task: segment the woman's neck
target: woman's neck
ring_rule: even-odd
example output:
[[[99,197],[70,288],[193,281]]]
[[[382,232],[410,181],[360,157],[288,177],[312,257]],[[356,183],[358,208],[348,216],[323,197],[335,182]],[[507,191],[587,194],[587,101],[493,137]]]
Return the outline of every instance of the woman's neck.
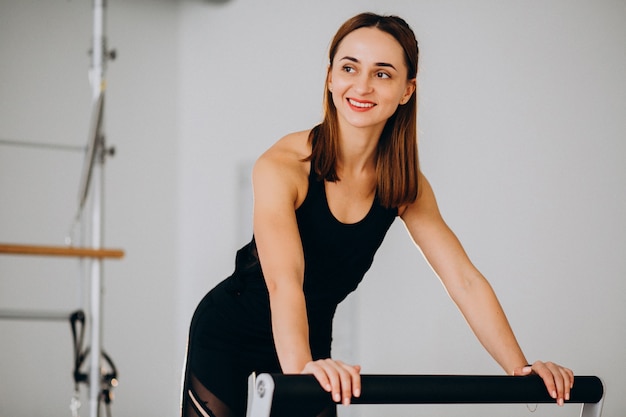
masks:
[[[360,128],[340,128],[339,135],[339,152],[337,166],[338,173],[341,178],[341,172],[349,175],[362,173],[368,170],[375,170],[375,159],[378,143],[383,128],[379,129],[370,128],[366,129]]]

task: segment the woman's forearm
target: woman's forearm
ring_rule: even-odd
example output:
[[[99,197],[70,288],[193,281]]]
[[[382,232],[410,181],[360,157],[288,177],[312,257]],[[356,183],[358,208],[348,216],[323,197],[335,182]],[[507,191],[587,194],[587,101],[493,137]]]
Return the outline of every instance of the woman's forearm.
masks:
[[[281,368],[284,373],[299,373],[312,358],[309,342],[309,332],[304,294],[301,287],[296,284],[284,283],[270,289],[270,303],[274,341]]]
[[[513,374],[514,369],[525,366],[527,361],[518,343],[502,308],[492,288],[485,278],[481,275],[472,279],[461,289],[454,291],[451,295],[472,329],[483,346],[508,374]]]

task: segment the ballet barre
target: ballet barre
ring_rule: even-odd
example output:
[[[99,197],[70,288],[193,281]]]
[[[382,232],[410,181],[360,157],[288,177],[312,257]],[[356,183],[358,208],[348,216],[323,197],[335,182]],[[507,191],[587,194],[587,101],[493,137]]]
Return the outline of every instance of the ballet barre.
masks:
[[[0,244],[0,254],[21,255],[56,256],[87,258],[96,258],[100,259],[107,258],[120,259],[124,257],[124,251],[119,249],[97,249],[81,247],[65,246],[22,245],[20,244]]]
[[[525,376],[445,375],[361,375],[361,396],[350,401],[354,404],[526,404],[555,403],[554,399],[550,397],[541,378],[535,375]],[[332,403],[331,395],[322,389],[313,375],[263,374],[249,376],[247,417],[258,417],[306,415],[303,409],[320,411]],[[575,403],[582,404],[581,417],[601,417],[604,388],[601,380],[595,376],[575,376],[574,386],[566,403]]]

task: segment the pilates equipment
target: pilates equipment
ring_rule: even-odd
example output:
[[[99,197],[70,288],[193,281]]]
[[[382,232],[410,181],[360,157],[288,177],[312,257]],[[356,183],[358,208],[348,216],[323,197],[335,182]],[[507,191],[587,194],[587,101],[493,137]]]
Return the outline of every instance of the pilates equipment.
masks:
[[[84,215],[87,198],[91,198],[89,218],[89,233],[90,247],[13,245],[6,244],[0,245],[0,254],[89,258],[90,262],[90,280],[91,286],[88,319],[90,330],[90,346],[85,352],[78,352],[81,362],[74,369],[75,384],[86,382],[89,388],[89,416],[98,417],[101,400],[108,406],[110,402],[109,389],[112,385],[111,375],[116,373],[111,360],[102,350],[102,264],[105,259],[120,259],[124,254],[120,249],[103,249],[104,170],[104,163],[107,155],[113,155],[114,149],[106,148],[103,132],[104,95],[106,87],[105,72],[106,62],[115,58],[116,52],[108,50],[104,33],[105,25],[105,0],[93,0],[93,31],[89,77],[92,89],[92,98],[91,119],[86,148],[76,148],[85,152],[78,196],[78,207],[74,225],[85,221]],[[26,320],[74,320],[80,312],[18,311],[0,310],[0,318]],[[78,388],[75,396],[72,400],[71,409],[75,416],[79,413]],[[75,151],[76,147],[27,144],[25,145]],[[78,368],[86,359],[89,352],[88,373],[81,373]],[[108,373],[103,370],[103,360],[114,370]],[[73,246],[72,238],[68,237],[65,242]],[[24,143],[10,142],[3,144],[22,145]],[[75,322],[72,321],[73,331]]]
[[[354,404],[522,404],[556,403],[549,395],[540,377],[534,375],[524,376],[447,375],[361,375],[361,397],[351,399]],[[258,375],[252,374],[249,378],[247,417],[307,416],[302,411],[304,407],[312,407],[321,410],[327,405],[333,403],[329,393],[323,390],[313,375],[289,375],[264,373]],[[601,380],[595,376],[575,376],[574,387],[571,392],[571,399],[565,403],[582,403],[581,417],[601,417],[604,388]]]

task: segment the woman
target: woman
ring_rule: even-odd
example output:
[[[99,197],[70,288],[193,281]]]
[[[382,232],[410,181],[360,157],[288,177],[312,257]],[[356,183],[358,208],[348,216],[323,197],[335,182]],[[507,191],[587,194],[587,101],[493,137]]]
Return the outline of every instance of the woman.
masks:
[[[253,172],[254,206],[254,238],[237,253],[235,273],[212,290],[200,303],[192,321],[183,409],[183,416],[239,417],[245,414],[247,376],[253,372],[312,373],[337,403],[349,404],[351,398],[360,396],[360,368],[330,358],[332,320],[337,304],[359,285],[394,218],[400,217],[482,344],[509,375],[525,375],[534,372],[542,377],[549,392],[559,404],[568,399],[573,382],[573,371],[555,364],[538,361],[529,366],[490,285],[470,261],[456,237],[441,218],[432,189],[418,166],[416,128],[416,84],[418,48],[414,33],[402,18],[365,13],[348,20],[338,31],[330,46],[323,122],[311,130],[288,135],[277,142],[257,160]],[[311,411],[311,415],[334,416],[334,407]]]

